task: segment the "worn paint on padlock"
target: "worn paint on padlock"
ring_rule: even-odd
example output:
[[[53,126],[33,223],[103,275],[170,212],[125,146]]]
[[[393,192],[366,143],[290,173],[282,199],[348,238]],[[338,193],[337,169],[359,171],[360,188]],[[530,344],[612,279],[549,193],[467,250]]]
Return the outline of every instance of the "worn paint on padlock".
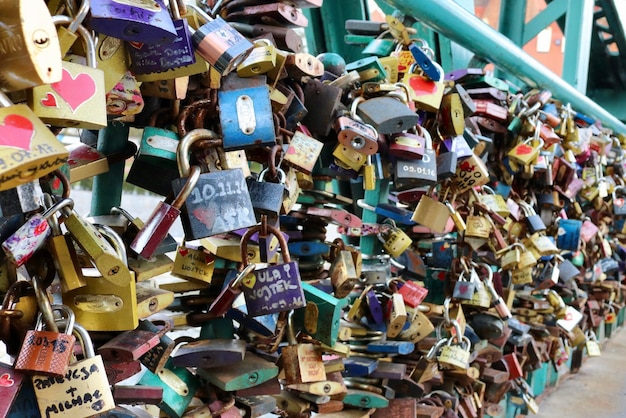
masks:
[[[202,174],[196,185],[192,189],[191,193],[184,206],[187,216],[181,217],[186,239],[198,239],[251,226],[256,223],[253,210],[248,193],[246,182],[240,169],[223,170]],[[188,179],[182,178],[174,181],[172,185],[175,194],[181,193]]]
[[[163,388],[163,399],[158,407],[169,416],[181,418],[196,392],[199,387],[198,378],[185,368],[175,367],[169,363],[157,375],[147,370],[137,384],[148,386],[159,386]]]
[[[226,150],[240,149],[254,145],[263,146],[276,144],[276,137],[272,115],[271,105],[265,76],[259,76],[240,78],[237,74],[232,74],[223,79],[221,88],[218,92],[220,124],[222,128],[223,146]]]
[[[297,344],[284,347],[281,354],[282,367],[284,371],[286,384],[292,384],[316,382],[326,380],[326,375],[322,360],[322,350],[314,344]]]
[[[208,340],[199,340],[185,344],[179,347],[172,359],[174,365],[180,367],[195,367],[204,368],[221,367],[240,362],[244,357],[246,349],[246,345],[244,341],[240,340],[214,339]]]
[[[297,309],[294,314],[295,326],[301,329],[305,329],[310,336],[328,346],[333,346],[337,341],[340,328],[340,320],[343,310],[349,303],[347,298],[338,299],[333,296],[318,289],[305,282],[301,284],[305,295],[305,301],[316,304],[319,312],[316,333],[306,328],[305,315],[306,308]]]
[[[243,292],[248,308],[249,314],[253,316],[258,316],[300,308],[305,306],[305,301],[300,278],[298,267],[296,262],[289,263],[272,266],[265,269],[255,270],[253,274],[247,276],[243,281]]]
[[[157,43],[167,41],[172,41],[176,36],[176,30],[169,12],[163,0],[146,1],[118,0],[99,1],[91,5],[91,12],[90,27],[98,32],[131,42]]]
[[[260,384],[274,378],[278,375],[278,368],[275,364],[264,359],[248,351],[242,361],[232,365],[207,369],[197,368],[197,374],[202,378],[206,379],[212,384],[225,391],[233,391],[243,389]]]

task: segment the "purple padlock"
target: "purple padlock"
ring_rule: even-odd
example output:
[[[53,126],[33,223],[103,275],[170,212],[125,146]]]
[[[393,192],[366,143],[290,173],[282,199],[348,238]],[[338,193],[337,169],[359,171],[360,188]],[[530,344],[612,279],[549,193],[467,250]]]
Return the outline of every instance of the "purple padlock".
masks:
[[[191,40],[191,34],[186,19],[181,19],[179,8],[175,7],[177,2],[173,2],[172,7],[173,23],[177,34],[174,40],[170,42],[154,43],[142,43],[130,42],[127,49],[131,58],[131,64],[130,69],[135,74],[143,74],[164,72],[173,69],[191,65],[196,62],[195,55]]]
[[[94,31],[131,42],[148,43],[152,44],[175,40],[177,33],[172,18],[163,0],[103,0],[91,2],[89,25]]]

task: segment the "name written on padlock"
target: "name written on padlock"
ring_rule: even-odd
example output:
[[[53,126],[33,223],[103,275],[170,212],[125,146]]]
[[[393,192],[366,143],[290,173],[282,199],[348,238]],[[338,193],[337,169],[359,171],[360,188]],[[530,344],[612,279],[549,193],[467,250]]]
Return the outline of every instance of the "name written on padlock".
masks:
[[[197,185],[193,188],[189,197],[186,202],[186,206],[190,221],[197,237],[205,237],[253,225],[256,221],[250,200],[249,192],[242,171],[238,170],[224,170],[211,173],[208,179],[201,178]],[[173,182],[174,193],[179,193],[187,179],[178,179]]]
[[[257,270],[252,274],[247,276],[243,281],[243,291],[249,313],[253,316],[258,316],[300,308],[305,306],[305,301],[297,266],[295,262],[288,263],[269,267],[267,269]]]

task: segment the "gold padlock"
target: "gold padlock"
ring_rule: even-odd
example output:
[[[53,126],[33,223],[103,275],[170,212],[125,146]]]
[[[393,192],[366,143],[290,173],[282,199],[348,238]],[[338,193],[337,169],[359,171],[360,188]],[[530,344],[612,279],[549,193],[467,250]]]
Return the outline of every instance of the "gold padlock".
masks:
[[[255,46],[250,53],[240,65],[236,68],[237,74],[241,77],[250,77],[256,75],[265,74],[276,66],[276,49],[269,39],[259,39],[254,42]]]
[[[386,252],[393,258],[399,257],[403,252],[411,246],[412,241],[407,234],[396,226],[394,221],[390,219],[386,219],[383,223],[381,230],[378,235],[378,239],[381,241]]]
[[[450,216],[449,211],[446,205],[433,199],[428,194],[424,194],[420,199],[411,219],[416,222],[421,224],[431,229],[433,232],[440,233],[444,232],[449,218]]]

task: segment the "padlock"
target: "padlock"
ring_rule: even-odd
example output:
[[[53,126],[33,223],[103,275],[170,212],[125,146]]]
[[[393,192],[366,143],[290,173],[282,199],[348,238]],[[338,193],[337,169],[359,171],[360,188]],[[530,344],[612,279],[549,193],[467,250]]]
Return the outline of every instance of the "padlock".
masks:
[[[201,368],[197,368],[197,375],[224,391],[233,391],[245,389],[256,386],[275,378],[279,372],[278,367],[273,363],[251,352],[246,352],[244,359],[238,363],[225,366],[205,369]]]
[[[111,0],[102,2],[94,2],[91,6],[91,14],[88,24],[95,31],[127,41],[132,42],[156,43],[175,40],[177,33],[168,9],[162,0],[148,1],[119,1]]]
[[[287,149],[283,156],[285,165],[287,164],[306,174],[310,174],[323,148],[323,143],[308,135],[300,131],[296,131],[290,141]]]
[[[447,369],[466,370],[469,366],[471,343],[468,337],[461,337],[459,342],[458,334],[453,337],[448,339],[447,344],[443,346],[437,360],[442,368]],[[457,344],[453,344],[453,340],[457,339]]]
[[[117,286],[126,286],[129,280],[130,274],[126,263],[119,254],[111,243],[101,234],[96,226],[88,222],[74,211],[73,207],[63,206],[61,210],[64,223],[67,229],[77,244],[92,261],[104,279]],[[113,232],[113,236],[117,238],[125,255],[125,247],[121,239]]]
[[[181,221],[187,239],[197,239],[248,227],[256,223],[252,206],[243,173],[241,169],[229,169],[200,174],[196,184],[191,186],[189,198],[183,204]],[[211,131],[203,129],[196,129],[191,131],[180,140],[177,156],[180,174],[184,177],[189,171],[189,163],[186,157],[187,151],[192,143],[206,139],[210,140],[210,144],[217,145],[220,141],[215,139],[215,134]],[[180,193],[185,186],[186,180],[183,178],[173,181],[172,186],[175,193]]]
[[[104,81],[104,74],[101,70],[96,68],[96,60],[95,43],[88,30],[80,24],[77,31],[85,43],[87,66],[71,62],[63,61],[62,76],[60,81],[48,85],[35,87],[28,91],[27,102],[34,112],[43,122],[54,126],[87,128],[88,129],[100,129],[107,126],[107,116]],[[52,19],[57,25],[66,24],[72,24],[73,19],[65,16],[56,16]]]
[[[356,115],[356,109],[359,102],[354,100],[350,116],[341,116],[337,118],[334,125],[337,132],[338,142],[359,152],[366,155],[370,155],[375,154],[378,150],[378,132],[372,127],[361,122]]]
[[[434,232],[439,233],[444,232],[450,216],[448,207],[444,204],[432,198],[428,194],[424,194],[420,199],[411,219],[416,222],[429,228]]]
[[[200,170],[196,165],[188,171],[188,177],[184,186],[179,192],[171,204],[162,201],[153,212],[149,219],[139,231],[130,245],[130,249],[134,251],[139,255],[147,259],[151,258],[159,245],[167,235],[171,226],[180,214],[180,209],[183,205],[197,183],[200,176]]]
[[[444,91],[444,85],[443,81],[444,77],[443,71],[440,71],[440,79],[432,79],[424,74],[416,73],[418,64],[414,62],[403,77],[401,82],[409,87],[409,94],[417,109],[424,110],[430,112],[437,112],[441,104]],[[433,62],[433,68],[439,65]]]
[[[11,1],[2,5],[4,12],[2,18],[2,26],[13,29],[4,33],[0,41],[7,46],[1,49],[0,58],[6,63],[0,71],[0,87],[6,91],[14,91],[57,82],[61,79],[61,56],[58,36],[49,12],[43,0],[37,0],[36,2],[26,1]],[[34,10],[38,11],[36,15],[31,14]]]
[[[8,288],[4,297],[2,305],[0,309],[0,339],[5,343],[7,352],[13,356],[17,355],[27,332],[35,327],[38,311],[38,301],[33,286],[29,282],[20,280],[12,283]]]
[[[382,229],[377,236],[380,242],[382,242],[384,250],[392,257],[397,258],[412,245],[412,241],[405,232],[395,226],[396,225],[394,221],[390,219],[386,219],[382,225],[386,227]]]
[[[41,120],[37,117],[29,107],[24,104],[14,105],[6,95],[0,92],[0,116],[2,120],[0,127],[0,191],[8,190],[46,175],[59,168],[67,161],[68,152]]]
[[[176,35],[173,40],[168,40],[164,42],[129,42],[128,50],[131,60],[130,70],[135,74],[158,73],[181,67],[185,67],[194,64],[196,60],[191,41],[191,35],[188,24],[187,19],[181,19],[180,2],[176,0],[169,0],[173,25],[176,31]],[[172,75],[168,78],[175,78]]]
[[[270,225],[266,225],[268,231],[278,239],[284,264],[271,265],[264,269],[256,269],[253,274],[245,278],[242,283],[242,289],[246,302],[249,315],[256,316],[292,310],[306,306],[297,262],[292,263],[286,241],[280,230]],[[263,225],[251,227],[242,237],[240,243],[241,247],[242,267],[246,267],[248,263],[247,247],[248,241],[253,233],[262,231]]]
[[[367,156],[351,148],[338,143],[332,154],[335,158],[334,160],[336,164],[343,168],[347,170],[353,170],[354,172],[358,172],[362,166],[366,164]]]
[[[21,407],[19,396],[23,396],[22,391],[26,393],[30,384],[23,374],[14,370],[14,368],[9,365],[4,363],[0,363],[0,378],[6,383],[2,391],[3,399],[0,403],[0,415],[7,417],[17,415],[17,409]],[[32,391],[32,385],[29,389]]]
[[[217,317],[223,317],[231,307],[236,298],[242,293],[242,289],[243,281],[247,278],[252,281],[252,272],[256,269],[256,264],[248,264],[246,267],[242,268],[232,280],[227,284],[224,287],[209,307],[208,311]]]
[[[476,283],[475,279],[472,277],[475,280],[467,280],[465,271],[463,271],[458,278],[455,284],[453,292],[453,297],[457,299],[467,300],[471,300],[474,294]]]
[[[265,180],[272,166],[260,172],[257,181],[251,178],[246,179],[252,207],[254,208],[255,214],[258,218],[262,215],[277,216],[280,214],[283,203],[285,190],[286,174],[281,168],[272,167],[276,170],[276,177],[279,183],[271,182]]]
[[[61,283],[62,292],[66,292],[86,285],[85,279],[82,275],[76,250],[69,234],[63,234],[58,221],[54,216],[48,218],[51,234],[46,243],[48,249],[52,255],[54,264]],[[52,200],[48,194],[45,202],[47,207],[52,207]]]
[[[73,349],[76,339],[72,334],[74,323],[74,314],[66,305],[52,305],[52,310],[62,311],[67,317],[67,323],[64,333],[43,330],[43,314],[40,314],[35,330],[28,331],[14,365],[15,369],[30,374],[42,374],[48,376],[59,377],[64,376],[68,368]],[[51,316],[52,312],[47,313]]]
[[[83,359],[69,365],[67,372],[61,377],[49,377],[36,375],[32,378],[38,405],[42,416],[61,416],[69,413],[79,418],[85,418],[93,415],[95,411],[101,413],[116,408],[105,371],[105,367],[100,355],[95,355],[91,338],[86,330],[78,324],[73,324],[73,332],[78,335],[83,348]],[[66,328],[70,328],[69,319]]]
[[[357,274],[356,266],[351,251],[347,250],[343,240],[338,238],[333,241],[334,246],[331,251],[330,257],[331,265],[329,272],[331,281],[334,291],[334,295],[339,298],[346,297],[353,289],[359,278],[360,274]]]
[[[362,118],[365,123],[372,125],[375,130],[381,134],[391,134],[401,132],[411,128],[418,124],[418,118],[416,113],[411,111],[408,106],[398,99],[388,96],[381,96],[357,103],[356,114]]]
[[[205,368],[220,367],[238,363],[243,360],[246,350],[246,343],[240,340],[216,339],[207,339],[205,340],[196,340],[180,346],[172,358],[173,365],[180,367],[194,367]]]
[[[249,52],[253,49],[254,45],[245,38],[225,21],[221,17],[217,16],[213,18],[209,16],[197,6],[189,5],[205,23],[195,31],[192,31],[192,40],[197,53],[204,59],[223,76],[227,75],[241,63],[242,63]]]
[[[241,77],[248,77],[267,73],[276,66],[277,58],[276,48],[269,39],[257,39],[254,43],[254,47],[242,63],[237,66],[237,74]]]
[[[155,374],[150,371],[146,371],[137,384],[143,386],[157,386],[163,388],[163,393],[162,400],[158,405],[159,409],[171,417],[181,418],[199,388],[200,385],[197,377],[184,367],[175,367],[170,359],[163,369]]]
[[[466,220],[467,228],[465,232],[465,237],[476,238],[482,238],[487,239],[490,237],[491,229],[491,225],[486,217],[480,214],[476,214],[472,215],[468,215]]]
[[[212,282],[215,260],[215,258],[210,255],[201,247],[197,247],[187,244],[184,242],[177,248],[173,267],[171,273],[174,276],[187,279],[188,278],[208,283]]]
[[[222,80],[222,85],[218,93],[220,123],[222,128],[223,146],[226,150],[240,149],[254,145],[274,145],[276,141],[276,134],[274,128],[269,92],[266,86],[266,76],[258,76],[242,78],[235,74],[231,74]]]
[[[68,206],[73,207],[73,201],[70,199],[63,199],[41,214],[36,214],[27,220],[18,230],[2,243],[2,248],[10,261],[18,266],[23,265],[26,261],[32,257],[35,252],[43,246],[46,240],[51,233],[49,224],[47,219],[52,216],[58,211]]]
[[[436,329],[428,317],[417,309],[411,309],[406,311],[410,316],[414,316],[410,319],[410,323],[408,328],[402,330],[398,337],[403,340],[407,340],[413,343],[417,343],[426,338]]]
[[[288,316],[287,332],[288,346],[282,348],[280,361],[285,375],[285,381],[287,385],[294,384],[317,382],[326,380],[326,375],[322,358],[322,352],[318,347],[313,344],[307,343],[297,343],[292,317],[293,311]]]
[[[485,164],[479,156],[472,154],[470,157],[463,160],[458,163],[457,168],[456,175],[454,179],[455,191],[461,194],[469,190],[473,187],[482,186],[489,182],[489,172]]]
[[[176,152],[179,142],[179,137],[177,133],[162,127],[156,127],[160,110],[153,113],[148,125],[144,128],[139,148],[125,181],[160,195],[167,196],[171,190],[171,182],[179,176],[176,161]],[[154,176],[155,170],[159,170],[160,175],[158,179]]]
[[[305,308],[301,308],[295,311],[294,316],[294,323],[297,328],[305,331],[308,335],[326,345],[331,347],[335,345],[339,336],[340,328],[340,320],[343,310],[348,304],[348,298],[337,298],[303,281],[302,286],[307,304]]]
[[[134,276],[129,270],[123,240],[110,228],[99,224],[97,231],[116,252],[119,263],[118,278],[113,292],[110,278],[94,274],[94,269],[83,269],[82,273],[86,278],[87,285],[63,294],[62,298],[65,304],[71,307],[78,321],[89,331],[124,331],[136,328],[138,324],[138,308],[136,284]]]
[[[416,125],[416,128],[419,133],[402,132],[393,134],[390,137],[390,142],[388,152],[388,154],[402,159],[411,160],[421,160],[424,154],[427,140],[425,137],[430,137],[429,132],[419,125]]]
[[[42,195],[42,190],[39,181],[32,181],[18,186],[14,188],[0,192],[0,217],[9,217],[34,211],[39,209],[39,202]]]
[[[387,337],[391,338],[395,338],[402,332],[407,320],[407,312],[403,297],[404,296],[398,293],[394,293],[388,303],[387,316]]]

